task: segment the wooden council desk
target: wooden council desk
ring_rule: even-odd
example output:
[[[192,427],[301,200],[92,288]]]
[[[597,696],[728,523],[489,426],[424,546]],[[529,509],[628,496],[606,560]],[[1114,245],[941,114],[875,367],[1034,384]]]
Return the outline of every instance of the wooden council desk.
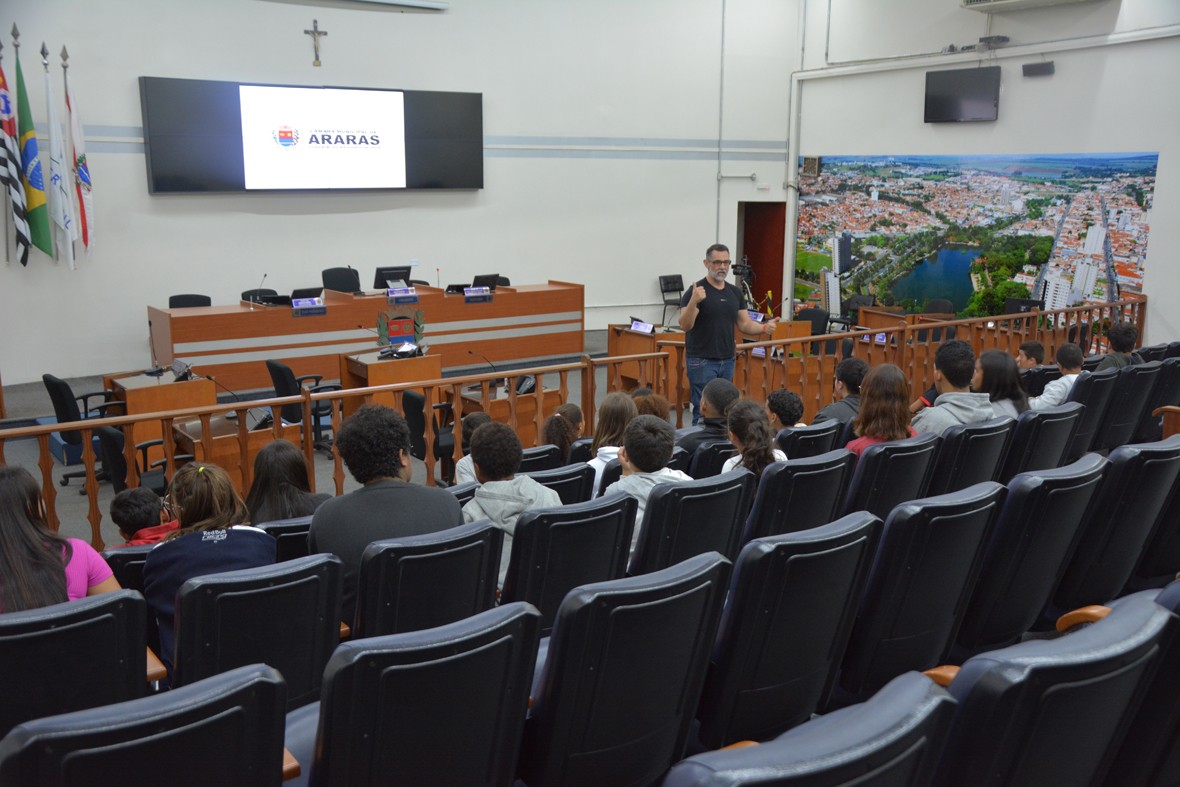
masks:
[[[440,379],[442,375],[441,357],[436,354],[404,359],[380,358],[378,350],[369,352],[340,355],[340,376],[342,387],[348,389],[416,381]],[[373,396],[371,400],[401,411],[400,397],[390,393],[381,393]],[[354,398],[343,399],[343,416],[348,417],[360,406],[362,399]]]
[[[216,378],[226,388],[237,391],[273,387],[264,360],[276,359],[290,366],[296,375],[315,374],[334,380],[340,372],[339,355],[373,350],[375,343],[374,330],[383,311],[405,308],[387,305],[385,294],[367,297],[325,290],[326,315],[294,317],[290,307],[236,305],[168,309],[148,306],[149,326],[157,362],[166,367],[177,356],[193,366],[196,373]],[[551,281],[547,284],[497,288],[492,303],[466,303],[462,294],[446,295],[442,289],[418,286],[419,304],[425,325],[423,341],[447,370],[485,370],[486,364],[476,353],[496,361],[541,364],[584,352],[584,287],[576,283]]]
[[[139,373],[115,374],[104,379],[104,388],[112,390],[115,399],[125,403],[126,414],[133,415],[199,407],[216,404],[216,390],[212,380],[198,379],[176,382],[171,371],[166,371],[162,376],[154,377]],[[139,421],[132,425],[131,440],[136,443],[163,438],[160,421]],[[153,446],[149,451],[149,458],[153,460],[164,457],[163,448]]]

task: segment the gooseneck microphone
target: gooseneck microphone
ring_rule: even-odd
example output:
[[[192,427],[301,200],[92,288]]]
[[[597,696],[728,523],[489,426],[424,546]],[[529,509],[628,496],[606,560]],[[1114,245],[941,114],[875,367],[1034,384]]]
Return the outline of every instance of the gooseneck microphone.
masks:
[[[265,272],[264,273],[257,288],[251,295],[250,301],[251,303],[251,308],[256,303],[260,302],[261,294],[261,290],[269,274]]]
[[[481,359],[491,367],[492,371],[498,373],[497,367],[485,356],[472,350],[468,349],[467,352],[471,355],[477,357]]]

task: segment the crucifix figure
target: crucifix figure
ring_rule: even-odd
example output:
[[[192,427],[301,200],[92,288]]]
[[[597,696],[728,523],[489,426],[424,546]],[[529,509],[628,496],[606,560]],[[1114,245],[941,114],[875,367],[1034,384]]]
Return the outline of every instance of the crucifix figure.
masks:
[[[328,35],[327,31],[318,30],[318,20],[313,19],[313,29],[304,29],[303,33],[311,36],[313,40],[314,54],[315,58],[313,62],[313,66],[317,67],[321,66],[320,55],[320,37]]]

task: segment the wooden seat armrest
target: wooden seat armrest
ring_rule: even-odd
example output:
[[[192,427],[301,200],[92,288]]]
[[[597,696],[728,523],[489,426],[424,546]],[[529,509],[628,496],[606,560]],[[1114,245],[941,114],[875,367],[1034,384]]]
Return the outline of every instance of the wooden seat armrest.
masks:
[[[960,670],[959,665],[942,665],[923,671],[923,674],[940,686],[947,687],[953,680]]]
[[[346,622],[342,621],[340,623],[340,631],[339,636],[341,640],[345,640],[351,638],[351,628]]]
[[[149,646],[146,650],[147,661],[146,666],[146,679],[148,683],[158,682],[167,678],[167,670],[165,666]]]
[[[724,750],[738,749],[761,745],[758,741],[748,740],[741,740],[743,741],[738,741],[723,747],[719,750],[725,751]]]
[[[1056,623],[1056,630],[1062,633],[1066,632],[1076,626],[1096,622],[1102,619],[1111,612],[1111,608],[1101,605],[1091,605],[1076,609],[1059,617]]]
[[[298,777],[301,773],[301,767],[298,761],[290,751],[284,747],[282,763],[282,780],[285,781]]]

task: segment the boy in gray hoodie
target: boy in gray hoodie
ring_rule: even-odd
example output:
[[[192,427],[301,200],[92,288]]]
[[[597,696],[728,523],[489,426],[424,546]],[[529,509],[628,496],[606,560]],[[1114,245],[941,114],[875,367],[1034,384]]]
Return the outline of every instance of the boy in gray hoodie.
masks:
[[[629,423],[624,434],[624,443],[618,454],[622,469],[622,478],[607,488],[604,494],[622,492],[638,500],[636,522],[630,547],[633,554],[641,531],[646,503],[651,492],[658,483],[679,483],[693,479],[686,473],[666,467],[672,456],[675,432],[668,422],[653,415],[639,415]]]
[[[958,424],[983,422],[997,416],[987,393],[971,393],[970,386],[975,367],[974,353],[970,345],[962,340],[952,339],[941,344],[935,352],[935,386],[939,394],[934,406],[926,407],[912,417],[911,426],[919,434],[931,433],[941,435],[948,427]]]
[[[465,523],[485,518],[489,519],[506,533],[503,542],[498,584],[502,586],[508,569],[514,529],[519,515],[526,510],[557,507],[563,505],[557,492],[544,486],[527,476],[516,476],[522,460],[522,445],[514,430],[505,423],[491,422],[478,427],[471,436],[470,449],[476,476],[481,485],[476,489],[473,499],[463,507],[462,512]]]

